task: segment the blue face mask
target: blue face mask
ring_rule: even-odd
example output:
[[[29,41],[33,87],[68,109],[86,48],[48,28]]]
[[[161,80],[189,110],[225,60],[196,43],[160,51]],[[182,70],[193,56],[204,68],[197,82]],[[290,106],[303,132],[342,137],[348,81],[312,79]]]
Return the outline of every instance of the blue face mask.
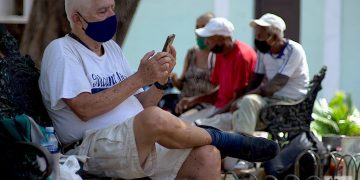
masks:
[[[86,29],[84,29],[86,35],[87,35],[94,40],[98,42],[105,42],[109,40],[115,35],[117,28],[117,20],[116,15],[111,16],[102,21],[94,22],[89,22],[79,13],[78,13],[84,20],[88,25]]]

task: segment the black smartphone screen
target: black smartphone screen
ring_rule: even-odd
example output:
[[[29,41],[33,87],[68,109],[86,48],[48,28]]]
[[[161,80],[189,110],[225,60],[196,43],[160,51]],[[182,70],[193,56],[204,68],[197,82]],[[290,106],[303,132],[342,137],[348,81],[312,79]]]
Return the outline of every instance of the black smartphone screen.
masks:
[[[163,47],[162,52],[167,52],[168,48],[168,46],[172,44],[174,40],[175,36],[175,34],[170,34],[167,38]]]

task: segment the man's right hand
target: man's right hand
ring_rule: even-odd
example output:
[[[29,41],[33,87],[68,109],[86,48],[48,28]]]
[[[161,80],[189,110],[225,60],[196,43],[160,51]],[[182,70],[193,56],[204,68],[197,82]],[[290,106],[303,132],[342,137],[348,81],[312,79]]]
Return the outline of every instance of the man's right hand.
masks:
[[[144,85],[149,85],[155,83],[153,82],[158,82],[164,85],[167,81],[169,76],[172,60],[168,53],[164,52],[160,52],[156,54],[155,54],[154,50],[150,52],[146,53],[143,58],[142,58],[137,72],[136,72],[142,81]]]
[[[189,108],[190,108],[195,105],[195,97],[185,97],[181,99],[177,104],[175,110],[176,113],[181,114],[186,110]]]

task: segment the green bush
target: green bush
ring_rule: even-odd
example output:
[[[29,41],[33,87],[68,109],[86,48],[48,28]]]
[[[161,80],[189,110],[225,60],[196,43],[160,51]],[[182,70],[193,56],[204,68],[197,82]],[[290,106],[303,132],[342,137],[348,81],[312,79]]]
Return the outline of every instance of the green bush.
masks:
[[[360,114],[357,108],[352,103],[351,95],[343,92],[337,92],[335,96],[331,99],[330,103],[327,103],[326,99],[322,98],[315,102],[313,111],[312,116],[314,120],[311,124],[311,130],[317,134],[321,136],[328,135],[337,135],[360,136]]]

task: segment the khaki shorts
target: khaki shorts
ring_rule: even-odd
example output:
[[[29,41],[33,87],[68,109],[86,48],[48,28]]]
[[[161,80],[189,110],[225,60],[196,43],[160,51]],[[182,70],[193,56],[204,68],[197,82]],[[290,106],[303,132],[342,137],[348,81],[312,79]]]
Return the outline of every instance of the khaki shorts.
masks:
[[[191,151],[191,149],[175,149],[171,150],[156,144],[154,149],[148,157],[145,163],[144,169],[141,167],[136,146],[133,128],[133,124],[134,118],[130,118],[126,122],[108,127],[103,129],[95,130],[90,130],[86,132],[82,143],[75,151],[79,155],[85,155],[90,157],[84,165],[84,170],[88,171],[91,174],[102,176],[129,179],[139,178],[147,176],[153,179],[175,179],[176,176],[179,170]]]

